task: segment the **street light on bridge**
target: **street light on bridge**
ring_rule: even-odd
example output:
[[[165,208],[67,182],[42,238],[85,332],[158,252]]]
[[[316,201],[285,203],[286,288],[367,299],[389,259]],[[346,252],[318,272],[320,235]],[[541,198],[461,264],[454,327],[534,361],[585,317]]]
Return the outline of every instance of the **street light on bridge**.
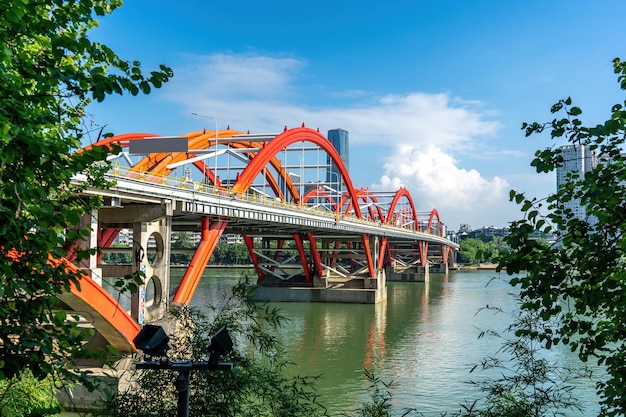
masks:
[[[327,174],[330,180],[330,182],[326,181],[331,185],[328,188],[332,191],[336,191],[337,195],[336,207],[339,209],[339,205],[341,202],[342,190],[341,177],[339,173],[331,170],[327,170]],[[333,177],[335,175],[337,187],[336,185],[336,190],[331,187],[336,183],[332,181]]]
[[[301,206],[303,205],[302,201],[303,195],[303,187],[302,176],[298,174],[291,172],[287,172],[287,175],[290,177],[297,177],[299,182],[298,181],[299,195],[299,205]]]
[[[217,167],[218,167],[217,163],[218,155],[217,151],[218,149],[218,142],[219,138],[218,134],[219,130],[219,120],[212,116],[203,115],[193,112],[191,114],[198,117],[202,117],[210,119],[214,121],[215,125],[215,153],[214,176],[214,186],[217,187]],[[205,183],[206,181],[206,173],[205,171]]]

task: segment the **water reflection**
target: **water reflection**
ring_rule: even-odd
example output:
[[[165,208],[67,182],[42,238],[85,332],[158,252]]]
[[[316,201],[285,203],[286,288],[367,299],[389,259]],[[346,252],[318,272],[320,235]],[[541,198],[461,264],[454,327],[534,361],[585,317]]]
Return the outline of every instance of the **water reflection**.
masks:
[[[487,305],[500,307],[506,312],[511,312],[516,308],[511,287],[503,280],[492,280],[496,273],[479,271],[475,272],[458,272],[445,275],[431,274],[430,283],[401,282],[388,284],[388,300],[376,305],[309,303],[274,303],[290,321],[278,334],[285,347],[288,359],[297,365],[291,370],[296,375],[322,375],[317,384],[322,403],[328,406],[331,413],[350,410],[367,397],[366,390],[368,385],[362,370],[369,369],[385,380],[394,380],[398,387],[393,391],[395,409],[399,412],[405,407],[415,407],[426,416],[439,416],[441,412],[457,410],[464,399],[476,399],[481,395],[465,382],[470,379],[469,370],[483,358],[496,352],[501,345],[485,339],[478,340],[479,329],[502,331],[509,325],[511,317],[507,314],[495,314],[490,310],[478,311]],[[203,306],[219,303],[224,294],[239,278],[239,273],[233,276],[233,270],[211,269],[201,283],[192,301],[192,305]],[[581,384],[581,398],[593,398],[593,385]],[[575,363],[576,357],[563,355],[564,360]]]

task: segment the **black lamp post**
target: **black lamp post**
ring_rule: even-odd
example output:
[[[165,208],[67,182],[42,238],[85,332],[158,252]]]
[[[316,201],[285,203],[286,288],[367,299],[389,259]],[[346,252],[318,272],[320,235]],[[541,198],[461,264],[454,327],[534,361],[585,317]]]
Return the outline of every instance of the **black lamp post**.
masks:
[[[175,384],[178,394],[177,417],[189,417],[189,386],[190,374],[192,370],[232,370],[233,364],[218,361],[220,357],[231,352],[233,347],[232,340],[225,327],[220,328],[212,337],[209,349],[210,356],[208,361],[169,361],[166,357],[169,339],[162,327],[147,324],[133,340],[136,348],[143,351],[149,360],[136,363],[136,369],[165,369],[179,372]],[[165,360],[152,360],[152,356],[165,357]]]

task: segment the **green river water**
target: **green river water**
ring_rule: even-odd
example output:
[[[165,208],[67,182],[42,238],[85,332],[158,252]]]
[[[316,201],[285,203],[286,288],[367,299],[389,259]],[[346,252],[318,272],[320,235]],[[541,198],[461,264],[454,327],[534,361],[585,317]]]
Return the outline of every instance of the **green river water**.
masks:
[[[392,392],[395,413],[400,416],[406,407],[416,408],[425,416],[436,416],[459,409],[459,404],[482,397],[467,380],[480,377],[469,372],[472,366],[488,355],[495,353],[501,345],[495,339],[477,338],[481,330],[501,331],[510,323],[510,316],[480,309],[486,306],[499,307],[508,312],[515,308],[512,288],[506,283],[507,275],[498,276],[494,271],[454,271],[446,275],[432,274],[428,283],[388,282],[388,300],[376,305],[308,303],[274,303],[290,321],[279,332],[289,360],[295,364],[291,372],[303,375],[322,375],[316,384],[321,402],[328,407],[331,414],[352,409],[361,401],[367,399],[366,389],[369,384],[364,376],[364,369],[369,369],[387,381],[393,380],[396,384]],[[239,279],[241,270],[215,268],[207,270],[191,304],[198,307],[220,303],[224,295]],[[568,416],[595,415],[597,408],[593,380],[575,380],[575,395],[585,407],[584,413],[572,412]],[[575,355],[565,349],[556,349],[547,353],[549,359],[574,367],[582,367]]]
[[[394,381],[393,396],[394,415],[400,416],[406,408],[415,408],[425,417],[436,417],[459,410],[459,404],[481,398],[481,394],[466,381],[481,376],[469,373],[472,366],[488,355],[494,354],[501,345],[497,340],[477,337],[481,330],[502,331],[511,322],[508,314],[496,314],[491,310],[480,310],[487,305],[511,312],[515,307],[511,287],[506,283],[507,275],[499,277],[494,271],[453,271],[447,275],[431,274],[429,283],[389,282],[387,301],[375,305],[308,303],[273,303],[290,321],[278,331],[285,350],[286,359],[294,363],[290,373],[302,375],[321,375],[316,384],[320,402],[328,408],[330,415],[353,410],[360,402],[368,399],[364,369],[369,369],[386,381]],[[209,268],[198,287],[191,304],[201,309],[209,305],[219,305],[245,271],[231,268]],[[593,380],[579,379],[574,381],[574,394],[584,408],[582,412],[573,411],[564,413],[567,417],[596,415],[598,409]],[[546,353],[548,359],[575,368],[583,367],[576,356],[566,349],[558,348]],[[179,282],[183,270],[172,269],[172,282]]]

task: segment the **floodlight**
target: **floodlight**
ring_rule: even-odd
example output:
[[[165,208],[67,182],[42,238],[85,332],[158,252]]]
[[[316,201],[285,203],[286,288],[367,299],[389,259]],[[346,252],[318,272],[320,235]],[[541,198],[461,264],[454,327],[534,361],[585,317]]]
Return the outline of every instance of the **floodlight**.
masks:
[[[133,342],[136,348],[143,351],[147,356],[165,356],[169,346],[168,347],[169,338],[161,326],[146,324],[133,340]]]
[[[222,326],[211,338],[211,342],[208,349],[210,354],[209,359],[209,366],[213,367],[217,366],[219,361],[220,357],[229,353],[233,350],[233,343],[231,338],[225,326]]]
[[[211,342],[208,349],[210,353],[209,361],[195,362],[186,360],[178,361],[171,361],[167,359],[142,361],[136,364],[136,369],[165,369],[177,371],[176,388],[178,392],[177,417],[189,417],[189,385],[190,373],[194,370],[232,370],[234,364],[219,362],[220,356],[230,353],[234,347],[225,325],[211,337]],[[165,357],[169,348],[168,344],[169,339],[161,326],[146,324],[133,340],[136,348],[141,350],[148,356],[154,356]]]

